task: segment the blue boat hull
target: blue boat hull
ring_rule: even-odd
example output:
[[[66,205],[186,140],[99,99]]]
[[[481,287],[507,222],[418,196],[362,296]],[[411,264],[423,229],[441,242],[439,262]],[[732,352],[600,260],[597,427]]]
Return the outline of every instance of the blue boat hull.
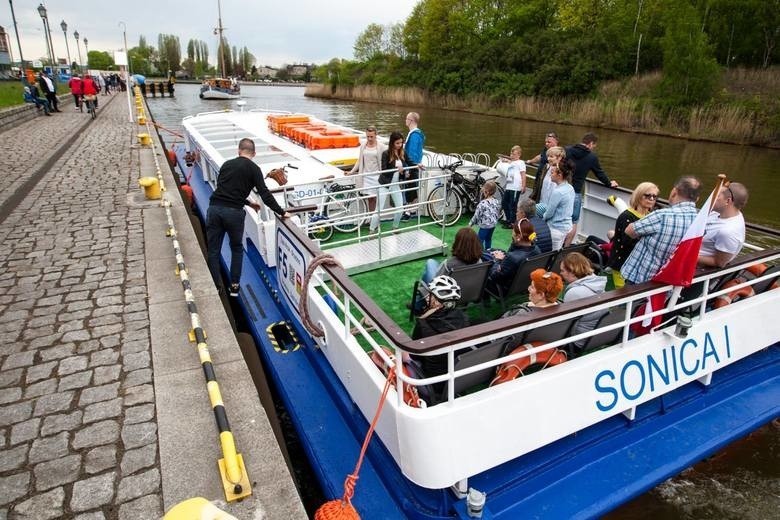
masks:
[[[469,485],[488,494],[487,509],[483,518],[592,518],[608,512],[768,422],[780,415],[780,342],[714,373],[710,386],[691,383],[640,406],[633,421],[618,415],[469,479]],[[290,416],[298,436],[326,497],[342,497],[344,478],[353,471],[368,424],[323,356],[303,330],[294,330],[302,348],[284,353],[276,351],[267,331],[270,326],[283,320],[293,325],[287,306],[276,291],[276,269],[267,267],[257,249],[250,243],[245,257],[240,303],[254,336],[268,376]],[[379,439],[374,438],[369,446],[352,502],[364,518],[413,518],[418,519],[467,518],[464,501],[458,500],[452,491],[423,489],[406,479]],[[198,214],[205,219],[211,189],[195,163],[191,182]],[[222,249],[223,268],[227,268],[230,252],[226,242]],[[186,171],[182,149],[176,150],[181,171]]]

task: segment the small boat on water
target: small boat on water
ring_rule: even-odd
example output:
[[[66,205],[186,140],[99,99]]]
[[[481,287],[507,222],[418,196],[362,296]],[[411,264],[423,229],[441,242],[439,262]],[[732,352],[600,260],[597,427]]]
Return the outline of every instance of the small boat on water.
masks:
[[[240,86],[236,80],[232,78],[227,79],[223,78],[205,79],[201,86],[199,97],[202,99],[212,99],[219,100],[238,99],[241,97]]]
[[[222,34],[224,31],[221,18],[221,2],[218,0],[218,26],[214,29],[214,33],[219,36],[219,42],[218,49],[221,77],[217,78],[208,78],[204,80],[201,86],[199,97],[203,99],[223,100],[238,99],[241,97],[240,90],[240,86],[235,78],[228,78],[226,74],[224,50],[223,48],[224,42]]]
[[[280,221],[269,211],[246,208],[245,259],[239,301],[254,336],[268,376],[287,410],[313,470],[328,498],[341,498],[345,476],[351,473],[384,386],[386,376],[373,360],[391,366],[406,353],[447,356],[447,373],[437,378],[402,372],[391,390],[366,453],[352,502],[363,518],[470,518],[479,511],[482,518],[591,518],[606,513],[780,415],[780,290],[775,290],[780,272],[780,231],[748,224],[748,245],[726,268],[697,272],[693,282],[703,284],[701,296],[655,311],[668,316],[687,310],[693,321],[682,327],[673,319],[636,338],[628,327],[645,319],[636,312],[651,296],[673,288],[653,282],[627,287],[534,313],[490,320],[453,332],[412,341],[397,308],[409,300],[412,288],[398,282],[398,272],[418,270],[420,259],[448,251],[442,220],[453,191],[451,163],[462,160],[458,173],[465,177],[501,180],[501,173],[481,154],[454,156],[425,151],[416,208],[418,216],[394,234],[381,227],[378,235],[368,235],[360,225],[375,214],[383,221],[393,215],[368,211],[369,183],[360,188],[345,172],[356,160],[363,133],[304,115],[262,111],[201,113],[184,119],[185,143],[175,149],[180,169],[190,180],[196,212],[204,218],[222,162],[236,156],[239,139],[246,137],[256,142],[255,162],[265,171],[283,167],[287,180],[266,179],[278,201],[297,216]],[[629,198],[630,192],[588,181],[578,237],[606,235],[618,215],[607,197]],[[524,356],[528,359],[583,338],[590,347],[586,353],[496,386],[488,386],[500,365]],[[594,330],[572,336],[572,324],[585,314],[606,311]],[[444,391],[429,403],[423,397],[435,382],[444,382]],[[375,297],[378,283],[394,297]],[[223,267],[230,260],[228,243],[222,249]],[[546,264],[551,270],[562,253],[554,253]],[[732,303],[711,305],[725,295]],[[404,399],[412,388],[420,398]],[[337,230],[325,239],[322,230]]]

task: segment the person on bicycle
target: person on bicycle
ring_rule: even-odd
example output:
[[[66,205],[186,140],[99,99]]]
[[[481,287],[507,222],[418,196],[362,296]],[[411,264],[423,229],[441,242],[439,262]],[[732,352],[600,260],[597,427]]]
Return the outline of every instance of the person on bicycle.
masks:
[[[86,74],[81,83],[83,99],[87,102],[87,108],[89,109],[90,106],[89,103],[93,103],[96,110],[97,106],[97,96],[98,92],[97,87],[92,76]]]

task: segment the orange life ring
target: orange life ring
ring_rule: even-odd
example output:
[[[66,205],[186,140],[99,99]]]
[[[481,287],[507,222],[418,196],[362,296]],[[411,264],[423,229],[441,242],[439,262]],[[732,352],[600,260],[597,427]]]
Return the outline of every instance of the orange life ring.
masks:
[[[568,359],[566,352],[556,348],[546,350],[518,359],[504,363],[497,368],[496,375],[490,384],[490,387],[513,380],[523,375],[523,373],[529,366],[537,364],[542,364],[544,368],[561,364]],[[515,354],[535,348],[544,344],[543,342],[536,341],[517,346],[509,355]]]
[[[768,268],[767,264],[756,264],[748,267],[745,269],[756,277],[761,277]],[[770,290],[777,289],[780,285],[776,280],[765,290]]]
[[[416,387],[407,383],[403,383],[403,401],[409,406],[415,408],[423,408],[427,407],[427,403],[420,397]],[[372,351],[370,358],[385,376],[388,372],[388,368],[384,361],[376,351]],[[388,347],[382,346],[382,348],[388,357],[395,363],[395,358],[394,354]],[[413,377],[410,373],[408,367],[404,365],[403,367],[404,375],[408,377]],[[391,380],[392,387],[395,388],[396,380],[394,374]]]
[[[768,267],[766,264],[760,263],[762,264],[755,264],[750,266],[745,269],[752,274],[757,277],[761,276],[763,273]]]
[[[718,309],[727,306],[735,299],[741,299],[753,296],[755,294],[752,286],[746,286],[723,295],[716,297],[713,303],[713,308]],[[725,283],[722,289],[727,289],[745,282],[745,280],[740,278],[736,278]]]

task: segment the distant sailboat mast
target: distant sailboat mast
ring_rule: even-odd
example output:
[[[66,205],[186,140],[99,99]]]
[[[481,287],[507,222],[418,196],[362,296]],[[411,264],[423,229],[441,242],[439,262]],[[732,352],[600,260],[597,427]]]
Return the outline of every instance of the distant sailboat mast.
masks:
[[[215,30],[215,33],[218,33],[219,39],[219,43],[218,48],[220,64],[221,72],[221,78],[227,78],[226,74],[223,47],[223,38],[222,34],[224,29],[222,25],[221,16],[221,0],[218,0],[218,26]]]

